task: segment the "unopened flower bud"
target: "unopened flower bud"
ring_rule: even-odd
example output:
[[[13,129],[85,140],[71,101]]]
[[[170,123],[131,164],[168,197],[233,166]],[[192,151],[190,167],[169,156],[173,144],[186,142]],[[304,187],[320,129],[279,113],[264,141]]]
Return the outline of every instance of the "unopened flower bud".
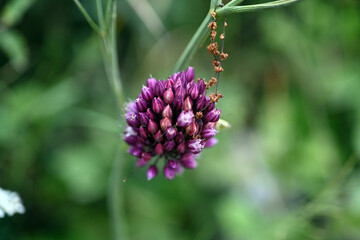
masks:
[[[134,156],[139,158],[141,157],[143,153],[142,149],[139,148],[135,146],[131,146],[128,151],[128,153]]]
[[[194,84],[190,86],[189,91],[188,89],[189,94],[193,100],[196,100],[198,98],[199,94],[198,84],[196,83],[194,83]]]
[[[203,149],[205,144],[204,143],[201,139],[195,139],[193,140],[189,140],[188,144],[188,148],[192,153],[196,154],[200,153]]]
[[[163,109],[164,105],[164,104],[161,98],[159,98],[155,97],[152,101],[152,109],[153,109],[155,113],[161,113]]]
[[[215,138],[211,138],[207,140],[205,144],[205,147],[208,148],[215,146],[218,142],[219,141]]]
[[[180,153],[184,153],[186,149],[186,147],[185,142],[181,142],[183,143],[178,144],[176,148],[176,150]]]
[[[151,101],[154,97],[153,93],[152,92],[149,87],[143,86],[142,89],[141,93],[143,98],[144,99],[149,102],[151,102]]]
[[[150,118],[148,126],[148,130],[151,134],[155,134],[158,130],[159,128],[157,124],[152,120]]]
[[[166,131],[167,129],[168,128],[172,126],[171,120],[168,118],[162,118],[164,119],[160,120],[160,126],[162,130],[162,131]]]
[[[194,80],[195,75],[194,70],[192,67],[188,67],[188,69],[186,73],[186,82],[190,82],[190,81]]]
[[[166,141],[164,144],[165,151],[169,152],[173,150],[176,144],[175,143],[173,140],[169,140],[171,141]]]
[[[139,115],[140,124],[144,126],[148,126],[147,125],[149,121],[149,118],[147,114],[142,112],[140,112]]]
[[[218,132],[215,128],[209,128],[207,129],[203,129],[203,131],[201,133],[202,138],[211,138],[215,136]]]
[[[193,154],[186,154],[180,159],[180,163],[186,168],[193,169],[197,167],[197,163]]]
[[[200,95],[196,101],[196,107],[197,111],[201,111],[203,110],[205,106],[206,100],[205,96],[201,95]]]
[[[164,82],[164,85],[165,89],[170,88],[172,88],[174,84],[174,80],[170,78],[169,80],[168,78],[168,80]]]
[[[149,119],[153,120],[154,122],[156,118],[154,113],[151,109],[147,109],[146,113]]]
[[[174,169],[176,169],[178,164],[176,160],[169,160],[168,162],[168,166]]]
[[[147,107],[147,102],[142,98],[137,98],[135,101],[138,111],[142,112],[146,112],[148,105]]]
[[[204,94],[205,88],[206,88],[205,83],[203,79],[199,79],[201,80],[196,84],[198,84],[198,88],[199,94]]]
[[[203,127],[203,129],[215,128],[217,123],[218,122],[207,122]]]
[[[141,125],[140,124],[137,114],[129,112],[125,114],[126,122],[127,120],[128,125],[132,127],[137,128]]]
[[[154,178],[158,174],[158,170],[156,166],[154,165],[152,165],[148,168],[147,173],[147,179],[148,181]]]
[[[176,88],[175,93],[175,97],[181,97],[183,100],[186,94],[186,91],[184,87],[180,86]]]
[[[163,96],[165,103],[169,104],[173,103],[174,99],[174,93],[172,89],[171,88],[167,88],[169,89],[166,89],[163,95]]]
[[[163,83],[164,82],[158,81],[157,80],[155,87],[155,94],[160,97],[164,95],[163,94],[165,90]]]
[[[184,136],[182,132],[179,132],[175,138],[175,142],[179,144],[180,143],[184,142],[185,140]]]
[[[191,111],[185,112],[187,111],[182,111],[179,115],[177,121],[177,126],[182,127],[186,127],[191,124],[192,121],[194,117],[194,113]]]
[[[207,106],[206,111],[208,111],[208,112],[213,110],[215,107],[215,103],[211,102],[212,101],[207,101],[206,106]]]
[[[176,129],[172,128],[174,127],[169,127],[168,129],[167,127],[166,133],[166,137],[169,141],[170,140],[176,137],[177,133]]]
[[[141,137],[146,138],[147,138],[148,134],[148,132],[145,127],[141,126],[139,129],[139,133]]]
[[[162,155],[164,152],[164,148],[163,144],[159,143],[158,142],[155,146],[155,153],[158,155]]]
[[[192,98],[191,100],[190,96],[186,97],[186,98],[183,105],[183,110],[186,111],[192,111],[192,107],[193,103]]]
[[[166,105],[162,112],[162,116],[163,118],[167,118],[171,119],[173,115],[173,112],[170,106],[171,105]]]
[[[164,175],[166,178],[166,179],[170,180],[174,179],[175,175],[175,170],[169,166],[167,164],[164,168]]]
[[[210,122],[217,122],[219,120],[221,112],[222,111],[218,109],[214,109],[212,110],[206,114],[205,119],[205,121]]]
[[[158,130],[153,136],[155,141],[160,142],[162,142],[164,138],[163,138],[161,130]]]
[[[185,130],[186,130],[186,132],[189,136],[193,136],[197,134],[199,130],[199,126],[197,122],[196,122],[194,118],[192,122],[189,126],[187,126]]]
[[[149,87],[151,91],[154,91],[155,90],[155,86],[157,81],[155,78],[151,78],[147,79],[147,87]]]
[[[184,101],[183,97],[179,96],[177,97],[175,97],[173,103],[173,107],[177,109],[181,109]]]

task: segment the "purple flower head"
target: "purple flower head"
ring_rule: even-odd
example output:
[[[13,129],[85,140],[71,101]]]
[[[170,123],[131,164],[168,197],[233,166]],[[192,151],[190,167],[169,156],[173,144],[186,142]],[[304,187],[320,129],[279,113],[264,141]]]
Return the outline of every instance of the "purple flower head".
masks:
[[[212,147],[218,142],[214,137],[217,133],[215,127],[222,111],[215,108],[215,104],[210,101],[209,97],[206,97],[205,80],[194,81],[195,77],[194,70],[191,66],[185,71],[175,73],[166,80],[159,81],[154,78],[147,79],[146,86],[142,87],[141,91],[136,100],[127,104],[126,109],[125,117],[127,124],[124,134],[124,139],[130,146],[128,152],[137,158],[136,167],[149,166],[147,170],[147,179],[150,180],[158,175],[158,161],[166,161],[163,172],[166,179],[172,180],[176,174],[181,174],[186,169],[191,169],[196,168],[197,164],[196,157],[206,147]]]

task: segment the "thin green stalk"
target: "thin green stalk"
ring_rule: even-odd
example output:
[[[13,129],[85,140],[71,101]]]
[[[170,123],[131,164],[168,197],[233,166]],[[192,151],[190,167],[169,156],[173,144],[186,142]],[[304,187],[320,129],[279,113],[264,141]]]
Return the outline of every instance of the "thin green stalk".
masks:
[[[100,28],[98,26],[92,19],[83,6],[78,0],[73,0],[83,15],[85,19],[86,19],[88,23],[93,29],[93,30],[99,34],[101,33]]]
[[[178,72],[182,70],[189,59],[193,56],[196,51],[202,40],[207,34],[209,30],[207,27],[210,21],[210,11],[214,9],[221,1],[222,0],[212,0],[210,5],[210,9],[208,14],[206,16],[201,24],[195,33],[182,53],[174,67],[174,72]]]
[[[233,14],[245,12],[262,10],[272,8],[282,7],[296,2],[301,0],[277,0],[279,1],[268,2],[270,3],[259,4],[240,6],[226,6],[222,8],[219,8],[216,12],[219,17],[221,17]]]
[[[112,77],[112,83],[116,97],[117,97],[118,105],[121,109],[122,103],[122,88],[119,69],[118,64],[117,50],[116,37],[116,24],[117,12],[116,1],[114,1],[113,4],[112,19],[110,29],[110,40],[111,44],[110,45],[111,63]]]
[[[97,9],[98,19],[101,30],[104,30],[105,28],[105,23],[104,18],[102,5],[101,0],[96,0],[96,5]]]
[[[227,4],[226,3],[227,8],[229,6],[234,6],[238,5],[245,0],[233,0],[231,1]]]
[[[113,239],[118,240],[125,239],[124,225],[122,221],[121,214],[121,208],[122,200],[120,196],[121,192],[121,188],[120,184],[121,180],[122,161],[121,156],[123,156],[123,152],[122,143],[116,148],[118,149],[114,159],[108,187],[108,206],[109,212],[111,219],[111,226],[113,233]]]
[[[178,72],[182,70],[189,59],[193,56],[201,42],[203,38],[207,35],[208,31],[207,25],[209,24],[210,18],[210,14],[207,14],[203,21],[193,36],[183,52],[175,65],[174,70],[174,72]]]

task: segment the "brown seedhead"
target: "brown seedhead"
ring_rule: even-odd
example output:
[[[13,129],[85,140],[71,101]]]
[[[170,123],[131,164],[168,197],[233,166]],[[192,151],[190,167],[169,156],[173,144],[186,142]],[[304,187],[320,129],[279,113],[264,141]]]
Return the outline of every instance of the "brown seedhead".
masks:
[[[196,114],[196,118],[199,119],[201,119],[203,117],[203,113],[201,112],[197,112]]]
[[[218,50],[218,43],[216,42],[212,43],[210,43],[207,47],[208,52],[214,55],[219,55],[220,53]]]
[[[228,58],[228,54],[223,52],[220,54],[220,59],[222,60],[226,60]]]
[[[214,67],[214,71],[217,73],[224,71],[224,69],[220,66],[216,67]]]

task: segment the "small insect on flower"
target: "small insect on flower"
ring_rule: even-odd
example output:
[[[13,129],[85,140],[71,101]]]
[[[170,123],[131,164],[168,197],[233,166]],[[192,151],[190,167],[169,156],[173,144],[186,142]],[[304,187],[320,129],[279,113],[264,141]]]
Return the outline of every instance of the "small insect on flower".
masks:
[[[190,67],[186,70],[172,75],[166,80],[158,80],[151,78],[147,80],[147,85],[142,87],[141,92],[136,100],[127,104],[125,117],[128,125],[125,129],[124,140],[131,146],[128,152],[138,158],[135,166],[142,167],[149,165],[147,172],[147,179],[150,180],[157,176],[159,166],[159,160],[163,158],[163,173],[166,179],[172,180],[176,174],[181,174],[185,168],[191,169],[196,168],[197,164],[196,159],[204,148],[213,146],[218,142],[214,137],[217,133],[215,127],[222,111],[215,108],[215,105],[207,95],[204,80],[194,81],[195,77],[194,69]]]

